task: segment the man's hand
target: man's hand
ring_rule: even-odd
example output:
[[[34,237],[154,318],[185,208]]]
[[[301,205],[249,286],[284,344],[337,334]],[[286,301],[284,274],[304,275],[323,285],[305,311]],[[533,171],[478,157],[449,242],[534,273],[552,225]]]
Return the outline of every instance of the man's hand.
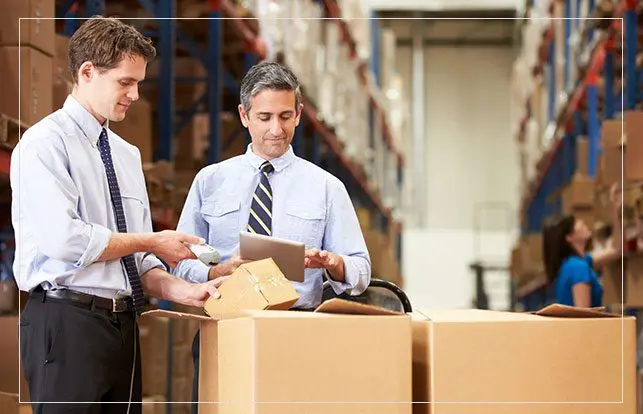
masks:
[[[187,287],[184,298],[178,299],[176,301],[189,306],[202,307],[210,297],[217,299],[221,296],[217,288],[230,276],[225,276],[223,277],[219,277],[204,283],[191,284]]]
[[[195,244],[202,244],[206,241],[199,237],[169,230],[165,230],[160,232],[151,234],[150,247],[149,251],[153,253],[158,257],[166,262],[170,267],[175,268],[180,261],[188,259],[198,259],[184,243]]]
[[[305,251],[305,268],[323,268],[327,270],[332,278],[337,281],[345,281],[344,262],[342,256],[323,250],[313,248]]]
[[[231,257],[228,261],[221,263],[215,266],[210,267],[208,275],[208,280],[214,280],[219,277],[224,276],[228,276],[232,274],[240,265],[250,262],[252,260],[246,260],[237,255]]]

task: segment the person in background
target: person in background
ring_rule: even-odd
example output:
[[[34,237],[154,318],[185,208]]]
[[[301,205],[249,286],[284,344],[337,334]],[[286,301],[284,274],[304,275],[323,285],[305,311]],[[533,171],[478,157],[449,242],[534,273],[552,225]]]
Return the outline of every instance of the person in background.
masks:
[[[189,281],[202,282],[232,273],[244,260],[237,255],[240,230],[297,241],[305,244],[305,281],[292,283],[301,297],[293,307],[300,310],[313,310],[321,303],[324,274],[336,293],[362,294],[368,286],[371,278],[371,262],[353,204],[343,183],[325,170],[295,155],[291,145],[295,129],[299,124],[303,106],[299,81],[291,70],[275,62],[263,61],[252,67],[244,77],[240,86],[240,103],[238,109],[243,126],[249,130],[251,141],[245,154],[206,167],[197,174],[187,197],[178,225],[177,230],[205,238],[209,244],[220,252],[223,262],[216,266],[209,267],[196,260],[183,260],[175,269],[174,274]],[[194,400],[198,387],[198,333],[192,346],[195,355]]]
[[[565,305],[583,307],[595,307],[602,306],[603,289],[595,270],[601,268],[605,263],[620,258],[621,250],[621,227],[619,215],[622,197],[617,191],[617,187],[613,185],[610,196],[613,209],[612,242],[595,255],[588,254],[588,247],[591,237],[591,232],[586,224],[580,219],[571,214],[563,217],[554,224],[545,228],[543,240],[543,251],[545,270],[549,283],[554,285],[556,302]]]
[[[222,279],[200,284],[187,283],[167,273],[161,259],[174,267],[180,260],[196,258],[184,243],[203,243],[201,238],[173,231],[153,232],[139,149],[109,130],[109,122],[123,120],[129,107],[138,99],[138,84],[144,79],[147,62],[155,56],[155,48],[136,29],[115,19],[96,16],[83,23],[69,41],[69,65],[75,86],[62,107],[28,129],[12,153],[10,177],[12,192],[12,219],[16,240],[14,272],[19,288],[31,295],[20,317],[20,340],[22,365],[29,388],[34,413],[140,413],[142,394],[140,353],[137,319],[145,307],[143,291],[160,298],[195,306],[203,304],[208,297],[219,295],[216,289]]]

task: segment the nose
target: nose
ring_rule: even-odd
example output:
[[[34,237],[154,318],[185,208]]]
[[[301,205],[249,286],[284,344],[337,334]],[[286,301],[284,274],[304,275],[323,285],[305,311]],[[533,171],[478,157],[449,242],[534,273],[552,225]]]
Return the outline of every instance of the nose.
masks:
[[[283,131],[284,131],[282,126],[281,121],[277,116],[273,120],[270,130],[271,134],[276,137],[283,135]]]
[[[138,100],[139,99],[138,88],[138,84],[134,84],[129,90],[127,94],[127,97],[133,102]]]

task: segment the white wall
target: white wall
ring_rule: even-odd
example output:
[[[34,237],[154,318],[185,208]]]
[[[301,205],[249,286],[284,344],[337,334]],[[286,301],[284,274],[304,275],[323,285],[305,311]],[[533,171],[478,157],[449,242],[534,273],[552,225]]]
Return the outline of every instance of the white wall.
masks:
[[[448,47],[428,47],[425,56],[426,113],[425,156],[426,219],[427,229],[416,229],[406,226],[403,237],[403,271],[406,289],[416,307],[467,307],[471,305],[474,289],[474,277],[468,266],[476,259],[505,265],[516,224],[519,170],[516,147],[510,134],[509,116],[510,88],[510,71],[513,57],[511,48]],[[397,69],[406,81],[411,79],[411,47],[402,47],[397,50]],[[410,98],[412,85],[407,82],[405,95]],[[412,159],[410,146],[407,150],[407,159]],[[473,231],[476,226],[481,227],[480,234]],[[492,202],[494,207],[483,207]]]

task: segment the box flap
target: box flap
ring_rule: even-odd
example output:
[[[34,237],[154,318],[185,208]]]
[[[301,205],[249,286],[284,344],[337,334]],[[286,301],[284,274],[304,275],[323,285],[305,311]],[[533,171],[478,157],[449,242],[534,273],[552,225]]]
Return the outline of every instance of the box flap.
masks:
[[[430,321],[438,323],[479,322],[503,322],[526,321],[535,321],[543,319],[535,315],[524,313],[496,311],[475,309],[440,309],[420,310],[416,309],[412,315],[412,320],[421,320]]]
[[[147,311],[141,314],[141,316],[159,317],[173,319],[188,319],[210,321],[214,319],[210,317],[205,315],[200,315],[188,313],[157,309]]]
[[[557,304],[552,304],[536,312],[535,314],[540,316],[570,318],[597,318],[620,317],[622,315],[605,312],[604,308],[583,308]]]
[[[314,312],[341,314],[366,315],[404,315],[404,313],[390,310],[383,308],[350,301],[337,298],[333,298],[322,303]]]
[[[268,309],[288,309],[299,299],[299,295],[290,282],[281,271],[273,259],[269,258],[268,259],[260,260],[243,265],[244,268],[247,272],[247,276],[254,284],[255,288],[266,300]]]

